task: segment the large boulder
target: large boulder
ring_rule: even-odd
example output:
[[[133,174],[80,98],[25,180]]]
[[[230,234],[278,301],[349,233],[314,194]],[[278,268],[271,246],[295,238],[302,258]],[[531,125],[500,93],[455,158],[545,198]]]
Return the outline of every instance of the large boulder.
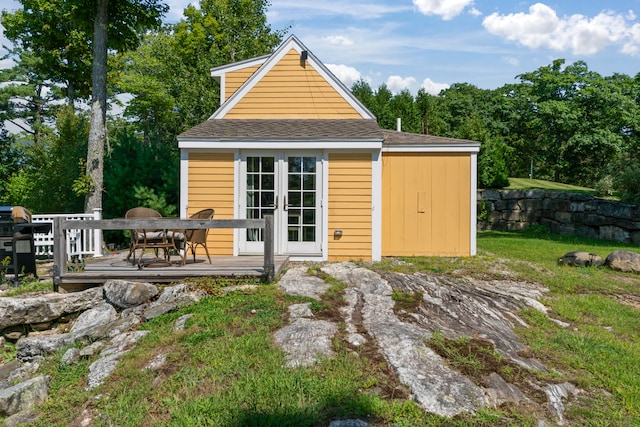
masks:
[[[604,260],[598,255],[593,253],[578,251],[575,251],[567,253],[558,259],[558,264],[580,267],[598,266],[602,266],[604,264]]]
[[[103,303],[104,301],[102,288],[93,288],[80,292],[66,294],[56,293],[52,293],[35,296],[15,297],[0,298],[0,330],[17,325],[34,324],[38,324],[58,319],[63,316],[87,310]]]
[[[77,319],[71,329],[71,333],[94,328],[114,321],[117,319],[117,312],[111,304],[105,303],[96,307],[83,312]]]
[[[108,280],[104,286],[104,296],[109,303],[120,309],[126,309],[143,304],[155,298],[158,294],[158,288],[150,283],[125,281],[123,280]]]
[[[618,271],[627,272],[640,273],[640,254],[631,251],[621,250],[616,250],[607,256],[605,263],[610,268]]]
[[[50,378],[47,376],[40,376],[22,382],[14,386],[0,390],[0,416],[9,416],[27,409],[35,405],[42,403],[48,396],[48,385]]]

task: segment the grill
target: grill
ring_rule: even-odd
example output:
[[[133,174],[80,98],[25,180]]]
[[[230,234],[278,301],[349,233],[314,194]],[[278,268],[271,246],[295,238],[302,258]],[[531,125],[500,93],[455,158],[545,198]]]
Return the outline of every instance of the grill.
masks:
[[[13,274],[15,283],[19,282],[20,275],[32,275],[37,278],[35,255],[35,248],[33,236],[34,233],[48,233],[51,229],[51,224],[47,223],[31,223],[32,217],[30,210],[20,206],[0,206],[0,269]]]

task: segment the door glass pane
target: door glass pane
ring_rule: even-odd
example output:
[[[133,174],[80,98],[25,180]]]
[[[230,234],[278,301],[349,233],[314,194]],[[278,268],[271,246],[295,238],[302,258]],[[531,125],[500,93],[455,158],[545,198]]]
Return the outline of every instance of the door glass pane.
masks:
[[[304,157],[303,160],[303,167],[304,167],[303,171],[306,173],[314,173],[315,175],[316,169],[316,158],[314,157]]]
[[[289,191],[296,190],[301,190],[301,176],[299,175],[294,175],[290,174],[288,178],[288,185]]]
[[[247,157],[247,191],[246,196],[247,204],[246,217],[249,219],[261,219],[266,215],[273,214],[275,198],[275,161],[274,157],[266,157],[255,156],[251,157]],[[246,229],[246,235],[247,241],[263,241],[263,229]]]
[[[288,158],[289,168],[289,172],[292,173],[298,173],[302,171],[302,159],[299,157],[290,157]]]
[[[314,190],[316,189],[315,184],[315,175],[307,174],[306,173],[303,177],[303,188],[306,190]]]
[[[306,207],[315,207],[315,192],[304,192],[303,195],[303,206]]]
[[[287,221],[288,239],[289,242],[314,242],[316,238],[316,168],[316,157],[288,157],[288,173],[287,182],[288,186],[287,199],[288,217]]]

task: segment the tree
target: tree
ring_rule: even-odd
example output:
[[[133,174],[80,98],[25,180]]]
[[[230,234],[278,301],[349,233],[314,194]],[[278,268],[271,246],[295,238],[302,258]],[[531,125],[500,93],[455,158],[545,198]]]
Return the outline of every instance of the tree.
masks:
[[[57,108],[51,103],[56,100],[55,93],[44,77],[36,72],[41,60],[28,51],[22,51],[19,56],[17,64],[11,68],[0,70],[0,119],[0,123],[7,121],[19,128],[25,133],[32,136],[34,144],[39,144],[46,129],[46,122],[51,121]]]
[[[91,113],[86,166],[86,173],[90,182],[85,200],[85,212],[89,212],[96,208],[102,209],[103,176],[104,172],[104,151],[107,135],[106,125],[107,91],[107,51],[108,47],[121,50],[135,47],[139,40],[139,35],[142,30],[160,25],[159,19],[169,8],[165,5],[161,4],[156,0],[84,0],[87,6],[93,4],[95,13],[92,18],[93,26],[93,52]],[[91,8],[79,10],[79,17],[85,16]],[[112,36],[108,38],[110,31]]]

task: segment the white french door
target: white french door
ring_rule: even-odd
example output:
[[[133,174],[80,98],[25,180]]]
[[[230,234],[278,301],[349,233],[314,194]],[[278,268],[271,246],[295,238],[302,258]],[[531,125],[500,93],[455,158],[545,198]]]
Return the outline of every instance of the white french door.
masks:
[[[263,152],[241,153],[240,181],[240,215],[248,219],[262,218],[270,214],[274,215],[275,253],[280,255],[305,256],[322,256],[322,155],[317,152],[289,152],[285,153]],[[240,231],[239,248],[240,254],[263,253],[263,234],[261,229],[248,229]]]

